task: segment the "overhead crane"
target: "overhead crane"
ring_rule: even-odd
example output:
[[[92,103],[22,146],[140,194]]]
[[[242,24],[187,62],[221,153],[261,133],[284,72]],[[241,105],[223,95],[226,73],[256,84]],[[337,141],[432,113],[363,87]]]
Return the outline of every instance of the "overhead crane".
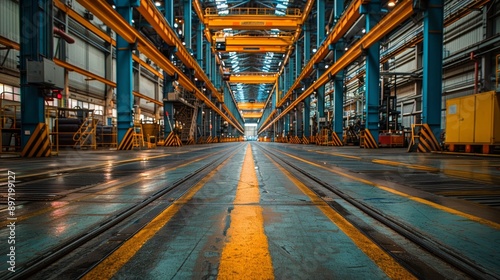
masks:
[[[330,78],[350,64],[363,54],[363,51],[367,49],[372,45],[381,39],[392,30],[413,14],[412,1],[404,1],[396,6],[390,14],[392,16],[387,16],[380,21],[371,31],[366,34],[342,55],[339,60],[329,68],[308,88],[277,116],[273,118],[271,117],[278,112],[274,109],[270,116],[265,120],[263,120],[261,127],[258,132],[259,134],[269,128],[273,123],[282,118],[290,111],[294,108],[301,102],[313,93],[315,89],[316,89],[328,82]],[[351,5],[361,5],[364,1],[358,0]],[[328,45],[323,45],[322,48],[328,48]],[[336,34],[334,32],[330,34]]]
[[[256,72],[252,73],[243,73],[233,74],[229,76],[229,78],[228,82],[233,83],[254,84],[273,84],[275,83],[277,79],[277,75],[274,73],[268,74],[270,73],[260,72]]]
[[[263,113],[261,112],[243,112],[242,114],[245,119],[256,118],[261,118]]]
[[[287,9],[286,15],[282,16],[278,16],[274,14],[275,9],[255,8],[233,8],[229,9],[230,13],[221,17],[218,13],[217,9],[207,8],[204,13],[203,23],[208,29],[215,30],[220,30],[231,26],[235,29],[250,30],[267,30],[271,29],[290,30],[296,30],[302,23],[302,12],[298,9]]]
[[[242,110],[260,110],[265,108],[265,103],[263,102],[242,102],[238,103],[238,108]]]
[[[216,48],[217,51],[222,52],[236,52],[240,53],[251,52],[264,52],[285,53],[291,46],[293,42],[293,36],[276,36],[272,35],[266,36],[226,36],[218,34],[213,37],[212,43],[216,46],[224,43],[223,48]]]
[[[154,45],[131,26],[108,4],[106,2],[86,0],[78,0],[78,2],[88,10],[94,14],[108,26],[118,34],[125,40],[131,44],[137,44],[138,50],[144,54],[154,62],[170,76],[177,74],[179,84],[187,90],[193,92],[196,98],[202,101],[230,124],[243,134],[244,129],[234,116],[229,112],[224,113],[207,97],[198,89],[194,83],[157,49]],[[185,49],[183,45],[181,49]]]

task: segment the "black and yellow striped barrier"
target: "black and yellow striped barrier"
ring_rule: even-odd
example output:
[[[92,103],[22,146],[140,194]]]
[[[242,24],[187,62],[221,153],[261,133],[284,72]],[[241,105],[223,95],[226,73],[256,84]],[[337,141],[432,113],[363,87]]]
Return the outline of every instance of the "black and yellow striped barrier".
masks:
[[[164,146],[182,146],[182,142],[178,135],[174,132],[172,131],[167,137],[164,142]]]
[[[364,131],[361,131],[360,140],[360,147],[363,148],[367,148],[374,149],[379,148],[378,145],[377,141],[374,138],[369,129],[365,129]]]
[[[298,136],[294,135],[296,136],[292,136],[289,140],[289,143],[296,144],[301,144],[301,140]]]
[[[425,152],[440,151],[441,149],[438,141],[437,140],[428,124],[413,124],[411,131],[411,139],[408,148],[408,152],[414,152],[416,151],[421,152]]]
[[[117,149],[120,150],[132,150],[134,142],[134,135],[135,133],[134,128],[129,128],[125,134]]]
[[[194,145],[195,143],[195,141],[193,137],[190,137],[188,141],[187,140],[186,145]]]
[[[206,140],[207,138],[203,136],[199,138],[198,139],[197,144],[205,144],[206,142]]]
[[[310,143],[308,138],[305,136],[303,136],[302,139],[302,143],[305,144],[309,144]]]
[[[21,157],[47,157],[51,156],[51,149],[49,136],[48,129],[47,125],[43,123],[39,123],[36,127],[34,131],[21,153]]]
[[[332,132],[332,139],[331,144],[334,146],[343,146],[343,142],[342,141],[339,137],[335,132]]]

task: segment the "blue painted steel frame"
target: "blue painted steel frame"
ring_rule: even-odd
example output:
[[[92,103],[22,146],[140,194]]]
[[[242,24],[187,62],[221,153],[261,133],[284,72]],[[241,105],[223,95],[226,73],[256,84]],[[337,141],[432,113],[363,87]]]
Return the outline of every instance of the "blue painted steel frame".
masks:
[[[380,76],[380,43],[378,42],[373,44],[370,48],[366,50],[366,105],[365,109],[366,115],[366,122],[365,126],[369,129],[375,140],[378,141],[379,129],[379,114],[380,92],[379,82]],[[360,13],[366,14],[366,32],[369,32],[378,22],[381,8],[379,2],[371,2],[370,4],[362,5]]]
[[[325,25],[326,27],[325,18],[325,0],[317,0],[317,15],[316,13],[317,24],[316,28],[317,36],[316,42],[318,50],[322,43],[325,38]],[[325,86],[323,85],[316,89],[317,95],[317,108],[316,106],[317,112],[317,131],[319,132],[321,127],[320,118],[324,118],[325,114]],[[321,77],[325,71],[324,63],[322,62],[317,64],[316,74],[316,78]]]
[[[444,0],[430,0],[428,3],[428,8],[424,13],[423,49],[423,59],[422,114],[422,123],[427,123],[436,137],[436,139],[440,139],[441,129],[442,91],[442,71],[443,65],[442,61],[443,53],[443,12]]]
[[[310,59],[311,55],[311,50],[310,33],[311,35],[310,25],[307,21],[304,26],[304,34],[303,38],[304,48],[304,64],[307,64]],[[308,138],[311,134],[310,123],[310,97],[308,97],[304,99],[304,112],[303,116],[304,136]],[[309,84],[304,84],[304,88],[308,88]]]
[[[342,139],[343,131],[343,87],[344,71],[340,71],[334,78],[334,118],[332,130]],[[334,46],[334,64],[344,53],[344,43],[341,38]],[[336,0],[335,3],[334,13],[335,19],[340,18],[344,9],[344,0]]]
[[[23,149],[39,123],[45,123],[45,114],[44,97],[40,89],[36,86],[27,84],[27,60],[39,61],[44,57],[51,60],[53,57],[53,43],[52,0],[21,0],[19,5],[20,11],[20,74],[21,96],[21,145]]]
[[[133,73],[132,46],[128,42],[118,35],[116,40],[117,44],[116,72],[117,82],[117,137],[118,143],[121,143],[125,135],[129,128],[133,127],[133,79],[134,81]],[[130,25],[132,22],[132,8],[138,6],[138,1],[130,0],[117,0],[116,10]]]

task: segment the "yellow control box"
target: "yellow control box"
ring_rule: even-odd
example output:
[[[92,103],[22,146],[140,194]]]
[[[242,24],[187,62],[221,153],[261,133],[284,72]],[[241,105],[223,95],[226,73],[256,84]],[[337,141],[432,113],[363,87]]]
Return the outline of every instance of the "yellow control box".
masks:
[[[494,145],[500,144],[500,99],[499,94],[494,91],[487,92],[446,100],[446,135],[445,140],[446,144],[471,144]]]

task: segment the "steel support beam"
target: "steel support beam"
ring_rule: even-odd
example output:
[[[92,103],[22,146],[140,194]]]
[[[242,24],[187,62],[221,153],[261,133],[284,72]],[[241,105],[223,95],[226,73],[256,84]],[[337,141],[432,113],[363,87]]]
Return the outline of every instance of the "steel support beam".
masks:
[[[39,61],[45,58],[52,60],[53,54],[53,9],[52,0],[21,0],[19,4],[20,32],[20,74],[21,96],[21,131],[21,146],[23,150],[39,123],[45,123],[45,114],[44,97],[41,89],[34,85],[28,84],[27,73],[27,62],[30,60],[35,61]]]
[[[192,49],[192,19],[192,7],[191,0],[183,0],[184,8],[183,7],[184,17],[184,29],[183,33],[185,46],[188,50]]]
[[[324,39],[325,39],[325,25],[326,27],[325,18],[325,0],[317,0],[316,3],[317,14],[316,19],[316,30],[317,34],[316,39],[317,45],[317,49],[320,49]],[[325,88],[323,84],[316,89],[317,95],[317,126],[318,134],[321,128],[321,124],[320,120],[325,117]],[[324,73],[325,69],[325,65],[322,60],[318,60],[316,64],[316,78],[318,78]],[[325,47],[328,48],[328,46]]]
[[[309,138],[311,135],[311,118],[310,114],[311,102],[310,94],[304,100],[304,114],[303,112],[304,136]],[[311,35],[311,27],[309,23],[304,24],[304,37],[303,41],[304,47],[304,63],[310,64],[311,60],[310,61],[311,55],[311,43],[310,39]],[[310,86],[308,81],[303,81],[300,90],[302,92],[304,92],[306,88]],[[304,69],[300,75],[295,82],[291,89],[293,94],[293,89],[295,85],[300,84],[300,77],[304,74]]]
[[[442,71],[443,65],[442,61],[443,51],[443,12],[444,0],[429,0],[427,9],[424,13],[423,50],[423,59],[422,114],[422,123],[428,124],[437,139],[440,139],[441,129],[442,81]]]
[[[333,96],[334,104],[334,119],[332,123],[333,127],[332,128],[339,138],[342,139],[343,133],[343,104],[344,98],[343,89],[344,71],[340,70],[334,77],[334,92]],[[344,43],[343,39],[339,39],[336,43],[333,44],[334,54],[334,64],[341,58],[344,53]],[[334,15],[335,19],[340,18],[344,9],[344,0],[335,0],[334,11]]]
[[[366,51],[366,76],[365,80],[366,86],[366,105],[365,109],[366,119],[365,127],[369,129],[374,139],[378,142],[379,128],[380,87],[379,85],[380,73],[380,43],[377,41],[372,44]],[[362,5],[361,12],[365,14],[366,23],[365,27],[368,35],[374,26],[378,23],[380,16],[380,11],[381,7],[379,2],[371,2],[368,4]]]
[[[124,38],[119,35],[117,37],[116,71],[117,85],[116,89],[117,121],[117,139],[118,143],[121,143],[125,135],[130,128],[133,127],[134,116],[133,109],[134,102],[133,97],[133,83],[134,79],[133,75],[132,52],[134,46],[131,44]],[[130,0],[118,0],[116,3],[116,10],[128,24],[132,24],[132,13],[133,5],[138,5]]]

